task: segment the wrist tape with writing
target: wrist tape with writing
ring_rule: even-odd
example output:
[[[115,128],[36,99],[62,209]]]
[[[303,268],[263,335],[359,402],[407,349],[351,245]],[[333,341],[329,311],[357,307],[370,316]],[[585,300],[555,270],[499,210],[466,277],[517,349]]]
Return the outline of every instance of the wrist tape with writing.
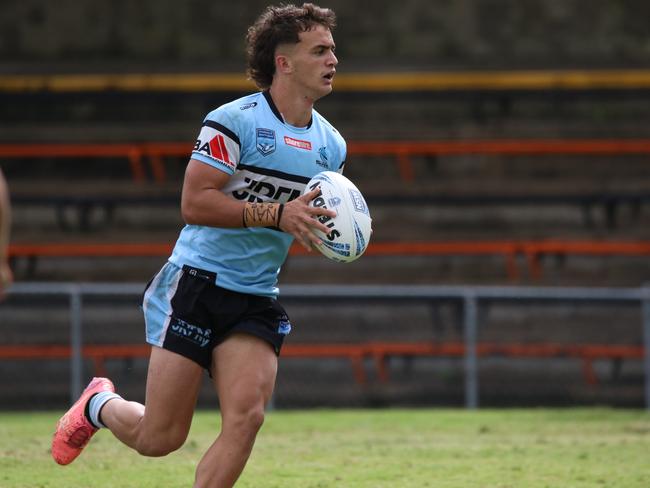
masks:
[[[279,203],[267,203],[247,202],[244,207],[243,214],[243,223],[244,227],[279,227],[279,225],[284,205]]]

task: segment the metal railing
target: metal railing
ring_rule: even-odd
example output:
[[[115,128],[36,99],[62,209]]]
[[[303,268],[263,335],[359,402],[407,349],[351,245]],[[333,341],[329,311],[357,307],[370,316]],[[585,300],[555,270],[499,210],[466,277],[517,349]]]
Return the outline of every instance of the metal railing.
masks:
[[[477,341],[479,324],[479,309],[482,302],[507,301],[563,302],[624,303],[638,304],[641,308],[644,354],[644,397],[646,410],[650,410],[650,287],[632,288],[488,286],[364,285],[288,285],[282,287],[282,299],[306,302],[327,300],[343,302],[381,301],[382,303],[411,301],[426,302],[445,300],[456,300],[462,305],[463,318],[465,382],[464,386],[465,406],[471,410],[479,407],[479,396]],[[83,389],[82,374],[82,358],[83,332],[82,313],[84,296],[136,296],[142,293],[144,285],[136,283],[15,283],[10,290],[10,295],[43,295],[68,296],[70,312],[71,375],[70,380],[71,399],[75,401]]]

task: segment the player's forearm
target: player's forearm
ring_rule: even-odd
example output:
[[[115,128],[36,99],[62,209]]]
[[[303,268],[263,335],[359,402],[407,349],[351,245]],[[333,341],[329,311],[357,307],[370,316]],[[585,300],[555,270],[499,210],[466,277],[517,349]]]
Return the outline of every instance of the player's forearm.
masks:
[[[244,227],[278,227],[284,206],[278,203],[254,203],[238,201],[228,197],[216,189],[203,189],[203,190],[182,196],[182,213],[184,220],[187,224],[227,228]]]
[[[210,188],[190,193],[183,193],[181,207],[183,219],[187,224],[230,228],[243,227],[243,222],[244,202],[238,201],[228,197],[219,190]]]

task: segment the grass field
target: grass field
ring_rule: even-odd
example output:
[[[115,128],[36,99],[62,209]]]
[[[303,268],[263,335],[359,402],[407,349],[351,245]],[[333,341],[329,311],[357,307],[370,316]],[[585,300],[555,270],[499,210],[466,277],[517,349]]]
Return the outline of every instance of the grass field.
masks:
[[[386,488],[410,487],[463,488],[580,488],[584,487],[645,488],[650,486],[650,415],[641,411],[600,409],[528,410],[401,410],[349,410],[277,411],[269,414],[249,463],[237,486],[243,488],[318,488],[341,487]],[[162,459],[143,458],[119,444],[108,432],[100,432],[79,459],[68,467],[59,467],[50,459],[49,446],[52,431],[58,415],[53,413],[0,413],[0,488],[60,487],[65,488],[132,488],[191,487],[195,465],[218,431],[218,413],[198,412],[188,441],[182,449]]]

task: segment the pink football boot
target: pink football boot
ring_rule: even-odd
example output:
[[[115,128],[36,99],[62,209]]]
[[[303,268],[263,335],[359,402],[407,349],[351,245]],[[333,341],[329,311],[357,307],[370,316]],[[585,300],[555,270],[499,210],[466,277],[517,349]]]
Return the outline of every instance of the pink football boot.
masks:
[[[66,465],[71,463],[81,452],[98,429],[90,423],[85,414],[86,405],[92,395],[104,391],[116,391],[113,384],[108,378],[95,377],[88,385],[77,401],[60,419],[57,423],[56,430],[53,437],[51,450],[52,456],[57,463],[61,465]]]

